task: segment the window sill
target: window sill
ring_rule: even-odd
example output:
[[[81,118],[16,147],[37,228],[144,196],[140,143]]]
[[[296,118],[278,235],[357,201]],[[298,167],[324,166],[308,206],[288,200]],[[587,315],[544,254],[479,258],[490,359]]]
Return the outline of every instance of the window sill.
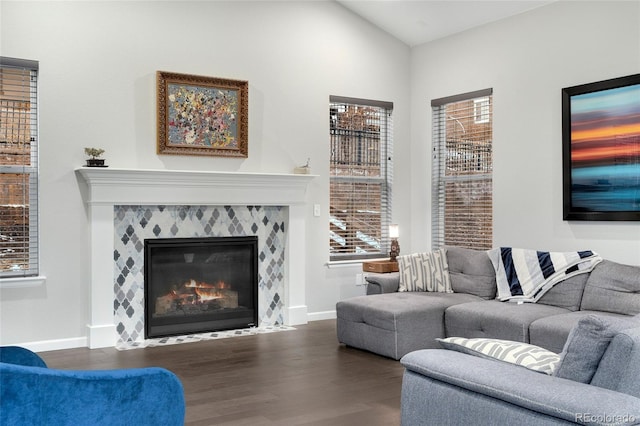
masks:
[[[329,261],[325,264],[328,269],[338,268],[349,267],[360,265],[364,262],[378,261],[382,261],[389,260],[389,257],[383,257],[381,258],[375,258],[359,259],[339,261]]]
[[[46,276],[36,276],[34,277],[26,277],[4,278],[0,278],[0,289],[15,288],[20,288],[37,287],[43,285],[46,281]]]

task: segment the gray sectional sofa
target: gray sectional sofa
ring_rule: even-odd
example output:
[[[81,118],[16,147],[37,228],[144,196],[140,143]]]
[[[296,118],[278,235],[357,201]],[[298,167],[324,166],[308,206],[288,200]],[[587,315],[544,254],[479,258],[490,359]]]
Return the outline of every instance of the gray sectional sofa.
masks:
[[[497,301],[495,272],[486,252],[449,247],[446,254],[453,293],[398,292],[398,273],[368,275],[368,294],[337,303],[337,335],[341,343],[400,360],[404,367],[401,401],[401,422],[402,426],[515,424],[532,426],[573,424],[596,425],[640,425],[640,268],[603,260],[592,271],[569,278],[557,284],[536,303],[519,304]],[[559,363],[551,373],[546,374],[503,361],[493,349],[481,353],[443,349],[436,338],[459,337],[509,340],[539,346],[553,352]]]
[[[447,247],[447,260],[453,293],[417,292],[398,292],[399,273],[373,274],[366,277],[368,284],[367,295],[351,298],[337,303],[337,337],[341,343],[398,360],[406,354],[415,350],[441,347],[435,339],[452,336],[496,338],[530,343],[557,353],[561,352],[570,331],[583,316],[596,313],[603,316],[624,318],[640,313],[640,267],[625,265],[606,260],[602,261],[589,273],[577,275],[557,284],[536,303],[520,304],[496,300],[496,284],[494,268],[486,252],[456,247]]]
[[[462,353],[441,349],[429,349],[412,352],[401,359],[406,371],[403,377],[401,403],[401,425],[406,426],[508,425],[531,426],[576,424],[591,425],[640,425],[640,326],[618,332],[610,341],[602,357],[597,359],[592,380],[588,383],[536,372],[519,366]],[[587,353],[592,353],[593,348],[584,347]]]

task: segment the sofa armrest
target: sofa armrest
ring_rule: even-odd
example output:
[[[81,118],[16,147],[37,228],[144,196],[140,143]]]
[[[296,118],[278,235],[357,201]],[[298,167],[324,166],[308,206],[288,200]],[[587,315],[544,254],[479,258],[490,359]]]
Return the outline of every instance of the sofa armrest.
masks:
[[[45,362],[40,356],[28,349],[16,346],[4,346],[0,348],[0,362],[18,365],[37,367],[47,367]]]
[[[399,283],[399,272],[393,272],[389,273],[370,273],[364,277],[367,282],[367,295],[376,294],[392,293],[398,291]]]
[[[403,419],[407,404],[416,407],[415,398],[437,399],[440,390],[445,390],[440,394],[444,400],[433,402],[436,407],[440,404],[447,405],[457,415],[456,404],[460,405],[459,416],[469,413],[470,402],[474,399],[481,405],[490,406],[493,401],[493,408],[483,413],[481,409],[473,412],[477,424],[489,424],[499,418],[506,418],[510,415],[529,416],[532,424],[561,424],[566,423],[636,425],[640,423],[640,399],[626,394],[590,385],[550,376],[506,363],[441,349],[426,349],[407,354],[400,360],[406,369],[405,376],[409,375],[413,383],[413,392],[407,391],[403,380]],[[423,381],[425,388],[415,393],[416,382],[419,388]],[[428,407],[419,416],[430,415]],[[421,408],[424,401],[419,401]]]
[[[155,367],[115,370],[73,371],[21,366],[0,362],[0,424],[79,425],[176,425],[184,425],[185,405],[183,386],[173,372]]]

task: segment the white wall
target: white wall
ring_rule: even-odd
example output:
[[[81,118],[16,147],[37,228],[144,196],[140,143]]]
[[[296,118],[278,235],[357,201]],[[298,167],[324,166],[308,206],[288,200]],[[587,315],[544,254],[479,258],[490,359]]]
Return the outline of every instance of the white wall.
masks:
[[[494,244],[555,250],[594,249],[609,259],[640,265],[640,223],[562,222],[561,121],[560,90],[564,87],[640,72],[640,2],[559,2],[518,16],[411,49],[332,2],[24,2],[3,0],[0,4],[0,55],[40,60],[40,101],[42,273],[48,277],[45,287],[0,290],[0,344],[48,341],[46,348],[78,345],[86,335],[88,295],[88,222],[74,169],[84,163],[83,146],[105,147],[108,164],[118,167],[205,170],[287,172],[310,157],[313,172],[320,175],[310,187],[309,202],[322,204],[322,217],[309,216],[306,296],[310,320],[331,317],[337,300],[363,292],[354,282],[360,266],[327,269],[328,147],[327,103],[330,94],[393,101],[395,134],[394,221],[400,224],[402,253],[430,249],[430,199],[431,99],[489,87],[494,88],[494,206]],[[155,72],[159,70],[249,80],[249,159],[159,156],[155,153],[156,135]]]
[[[396,194],[397,222],[409,224],[409,191],[409,170],[401,166],[409,161],[409,88],[410,48],[333,2],[146,2],[21,2],[3,0],[0,6],[0,55],[40,60],[41,245],[42,273],[48,277],[44,287],[0,290],[0,344],[27,343],[46,349],[81,345],[86,335],[89,284],[87,215],[74,169],[84,164],[83,146],[106,148],[106,163],[114,167],[136,168],[273,172],[288,173],[311,157],[312,173],[321,175],[310,186],[309,203],[322,205],[322,217],[316,218],[309,207],[307,275],[307,304],[311,319],[331,316],[337,299],[363,291],[353,282],[357,266],[329,271],[325,265],[328,258],[328,101],[331,94],[395,102]],[[249,157],[245,159],[156,155],[156,98],[155,73],[159,70],[249,81]]]
[[[523,14],[415,48],[412,52],[412,221],[413,249],[429,249],[430,217],[430,187],[417,184],[430,182],[431,115],[430,100],[490,87],[494,89],[494,246],[510,246],[561,251],[566,250],[592,249],[609,259],[628,264],[640,265],[640,222],[568,222],[562,220],[562,175],[561,88],[633,74],[640,72],[640,1],[566,2],[562,1]]]

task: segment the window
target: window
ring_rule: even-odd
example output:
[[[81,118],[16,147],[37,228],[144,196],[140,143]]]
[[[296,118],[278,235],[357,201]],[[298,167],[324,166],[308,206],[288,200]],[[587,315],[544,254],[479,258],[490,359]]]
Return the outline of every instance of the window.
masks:
[[[37,127],[37,84],[38,62],[0,57],[0,278],[38,276],[38,194]]]
[[[474,106],[474,121],[476,124],[489,123],[489,97],[482,97],[484,98],[475,99],[473,100]]]
[[[392,151],[392,103],[330,96],[330,261],[387,257],[389,249],[388,231],[391,213]]]
[[[433,113],[433,166],[432,189],[432,248],[448,245],[479,249],[491,249],[493,240],[492,227],[492,89],[434,100],[431,102]]]

